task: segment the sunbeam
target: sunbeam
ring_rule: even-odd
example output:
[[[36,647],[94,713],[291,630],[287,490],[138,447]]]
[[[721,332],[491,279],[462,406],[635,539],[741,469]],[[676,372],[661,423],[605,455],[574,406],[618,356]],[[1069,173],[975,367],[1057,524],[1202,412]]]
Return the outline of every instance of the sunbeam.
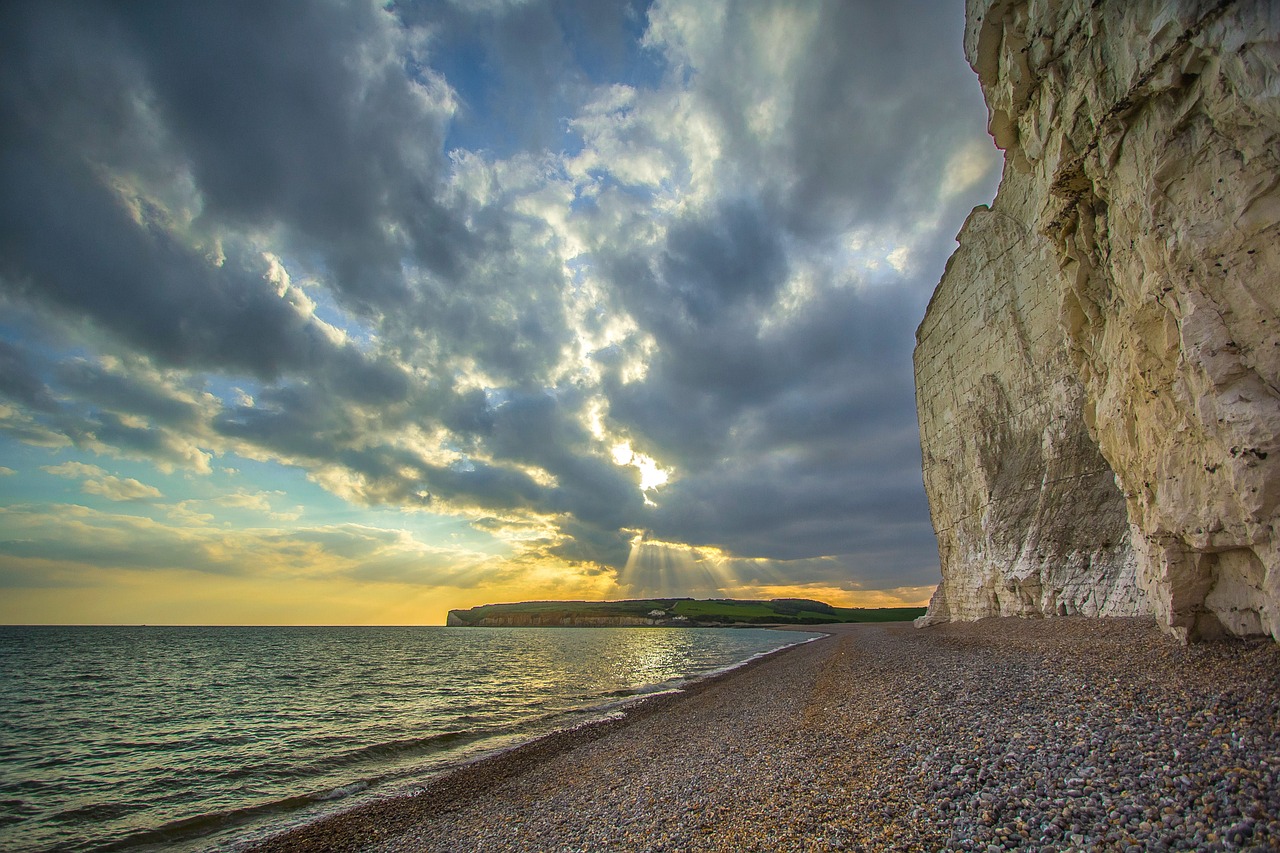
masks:
[[[724,595],[739,585],[739,580],[732,569],[732,560],[719,549],[708,547],[698,547],[648,538],[647,531],[638,531],[632,540],[629,557],[619,576],[619,585],[636,597],[656,597]]]

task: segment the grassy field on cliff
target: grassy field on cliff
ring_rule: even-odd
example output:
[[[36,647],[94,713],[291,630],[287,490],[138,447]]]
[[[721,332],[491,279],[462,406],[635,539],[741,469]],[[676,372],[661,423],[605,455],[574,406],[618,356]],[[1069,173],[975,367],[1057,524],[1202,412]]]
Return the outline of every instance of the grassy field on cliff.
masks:
[[[545,621],[550,617],[623,617],[652,618],[656,610],[662,612],[661,620],[701,625],[746,624],[823,624],[845,622],[879,622],[908,620],[924,614],[925,607],[879,608],[840,608],[819,601],[803,599],[754,600],[667,598],[612,601],[542,601],[484,605],[466,610],[453,610],[450,615],[463,625],[478,625],[487,618],[508,617],[536,614]]]

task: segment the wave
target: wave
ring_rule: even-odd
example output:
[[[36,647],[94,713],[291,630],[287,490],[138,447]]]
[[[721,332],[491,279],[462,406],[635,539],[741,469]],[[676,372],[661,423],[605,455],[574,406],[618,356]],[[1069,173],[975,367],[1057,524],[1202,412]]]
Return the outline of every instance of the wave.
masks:
[[[399,739],[350,749],[315,765],[315,769],[328,769],[334,766],[343,766],[362,763],[371,760],[405,756],[439,750],[440,747],[485,737],[489,729],[483,728],[443,732],[421,737]]]
[[[370,780],[357,780],[341,787],[229,809],[208,812],[177,819],[156,827],[130,833],[107,843],[83,848],[88,853],[106,853],[148,847],[168,847],[205,839],[217,832],[245,826],[262,818],[297,812],[305,808],[332,801],[366,789],[372,784]]]

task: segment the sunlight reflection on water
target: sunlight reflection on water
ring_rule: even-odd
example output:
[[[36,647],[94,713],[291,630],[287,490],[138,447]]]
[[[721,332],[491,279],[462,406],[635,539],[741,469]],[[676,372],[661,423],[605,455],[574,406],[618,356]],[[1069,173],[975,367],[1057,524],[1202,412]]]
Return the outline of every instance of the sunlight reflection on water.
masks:
[[[268,628],[0,627],[0,762],[0,849],[55,850],[130,849],[147,843],[166,849],[203,849],[263,826],[419,783],[425,775],[473,755],[617,710],[618,701],[680,684],[681,679],[722,669],[755,654],[804,640],[807,635],[755,629],[641,628]]]

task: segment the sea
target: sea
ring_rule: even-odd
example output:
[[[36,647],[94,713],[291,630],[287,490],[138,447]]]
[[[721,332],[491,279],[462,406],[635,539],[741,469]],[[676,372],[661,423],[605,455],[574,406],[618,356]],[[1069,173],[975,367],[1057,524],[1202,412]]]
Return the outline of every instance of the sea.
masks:
[[[375,799],[411,793],[441,772],[558,730],[625,714],[629,703],[733,668],[762,655],[821,635],[763,629],[657,628],[225,627],[0,626],[0,851],[234,851],[275,832]]]

